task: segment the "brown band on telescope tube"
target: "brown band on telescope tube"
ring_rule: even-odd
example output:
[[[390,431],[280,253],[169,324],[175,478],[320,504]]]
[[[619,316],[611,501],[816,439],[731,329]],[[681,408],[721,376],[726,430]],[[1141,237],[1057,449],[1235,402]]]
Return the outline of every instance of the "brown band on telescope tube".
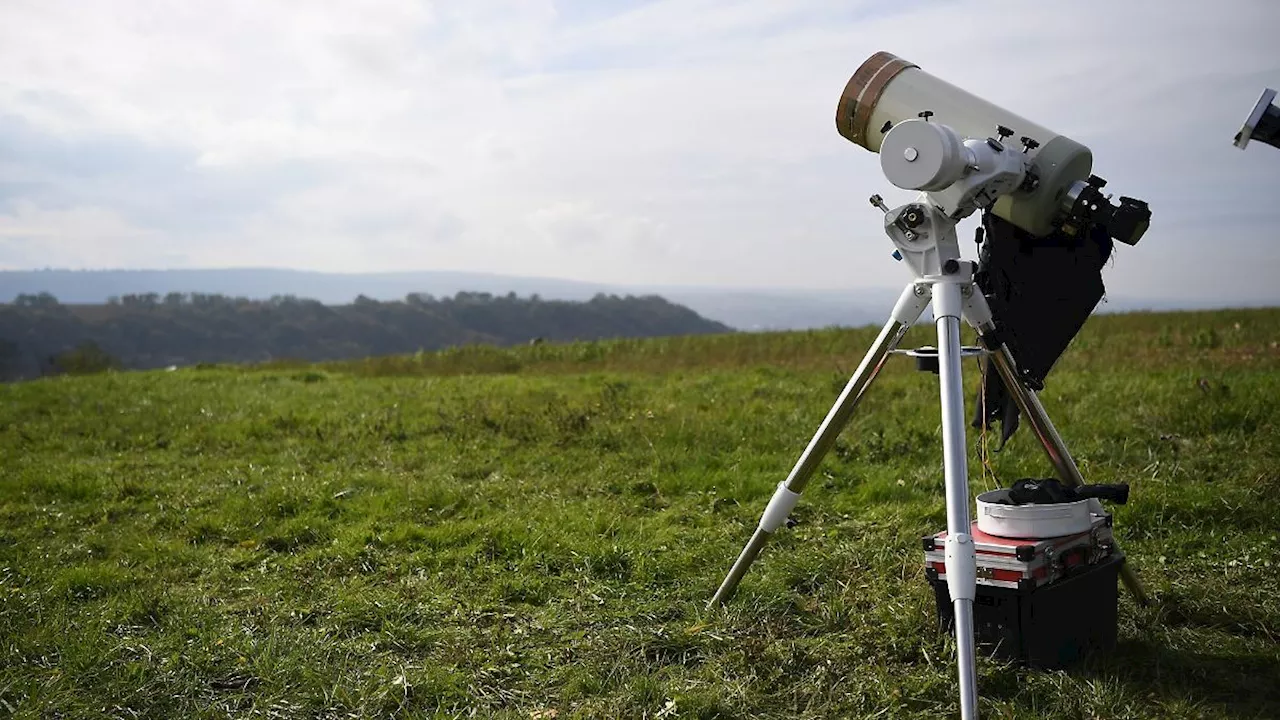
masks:
[[[842,136],[854,143],[867,149],[868,123],[883,90],[894,77],[905,69],[919,67],[890,53],[881,51],[868,58],[855,72],[847,84],[839,100],[835,118],[837,129]]]

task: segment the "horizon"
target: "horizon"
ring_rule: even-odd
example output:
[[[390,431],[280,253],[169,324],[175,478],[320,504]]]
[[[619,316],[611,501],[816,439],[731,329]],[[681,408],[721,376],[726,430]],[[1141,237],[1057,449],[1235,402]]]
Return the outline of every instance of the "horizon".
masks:
[[[273,267],[180,268],[49,268],[24,269],[0,268],[0,304],[13,302],[4,296],[42,292],[33,288],[20,288],[13,294],[2,284],[4,274],[49,273],[140,273],[277,273],[326,276],[348,279],[406,278],[419,275],[431,275],[456,282],[462,277],[473,276],[499,282],[508,280],[525,287],[502,290],[498,285],[473,289],[452,289],[439,297],[448,297],[460,292],[503,294],[514,292],[519,298],[545,294],[548,300],[576,300],[575,294],[554,286],[572,286],[595,292],[653,295],[675,294],[767,297],[773,295],[817,302],[820,298],[844,302],[856,300],[867,303],[858,309],[871,317],[881,310],[887,313],[901,286],[885,285],[838,288],[826,287],[677,285],[610,283],[578,279],[538,276],[519,276],[480,271],[416,270],[358,271],[342,272]],[[1140,296],[1107,291],[1093,312],[1165,312],[1280,307],[1280,299],[1238,300],[1218,298],[1189,298],[1182,296]],[[383,302],[403,299],[404,293],[379,291],[370,287],[356,294]],[[196,288],[184,291],[139,288],[119,294],[144,294],[150,292],[168,292],[228,294]],[[280,294],[294,295],[304,299],[316,299],[292,292],[280,293],[263,291],[240,296],[253,300],[265,300]],[[327,306],[351,303],[355,296],[334,301],[332,293],[316,292]],[[98,300],[73,299],[64,302],[57,292],[45,290],[65,304],[102,304],[110,295]],[[545,289],[530,289],[533,283],[549,283]],[[432,293],[428,287],[413,292]],[[83,294],[72,294],[73,298],[84,298]],[[884,307],[872,303],[882,299]],[[669,301],[687,304],[687,300],[673,300]]]

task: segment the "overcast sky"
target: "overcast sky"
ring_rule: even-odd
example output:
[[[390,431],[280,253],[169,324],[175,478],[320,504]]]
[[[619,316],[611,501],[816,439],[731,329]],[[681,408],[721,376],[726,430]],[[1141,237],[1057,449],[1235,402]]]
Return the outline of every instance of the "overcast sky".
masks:
[[[869,54],[883,49],[1090,147],[1111,191],[1149,200],[1153,227],[1138,248],[1122,247],[1106,277],[1112,295],[1280,302],[1280,150],[1256,143],[1242,153],[1230,141],[1264,87],[1280,87],[1280,2],[910,2],[545,0],[537,1],[0,0],[0,268],[284,267],[336,271],[433,269],[486,271],[626,283],[839,288],[896,285],[907,279],[865,198],[876,191],[895,201],[875,156],[841,139],[832,124],[835,104],[849,75]]]

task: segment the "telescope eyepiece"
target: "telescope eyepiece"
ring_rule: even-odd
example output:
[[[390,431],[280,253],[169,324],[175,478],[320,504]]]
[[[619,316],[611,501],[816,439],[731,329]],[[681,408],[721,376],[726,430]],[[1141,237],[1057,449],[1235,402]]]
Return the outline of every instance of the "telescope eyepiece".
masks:
[[[1074,183],[1064,197],[1064,216],[1061,227],[1070,234],[1074,234],[1085,228],[1093,226],[1101,227],[1113,240],[1135,246],[1149,228],[1151,213],[1148,204],[1143,200],[1122,196],[1116,205],[1100,192],[1107,185],[1106,180],[1092,174],[1086,181]]]

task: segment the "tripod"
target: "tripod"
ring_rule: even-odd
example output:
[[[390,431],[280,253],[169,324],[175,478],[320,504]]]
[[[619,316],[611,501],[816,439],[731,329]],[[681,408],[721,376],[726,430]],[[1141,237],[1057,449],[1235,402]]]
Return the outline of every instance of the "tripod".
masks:
[[[1021,380],[1014,357],[998,333],[987,300],[973,282],[974,264],[960,259],[954,215],[948,216],[923,193],[918,201],[890,211],[876,195],[870,201],[885,212],[885,229],[899,250],[895,255],[906,261],[917,278],[905,286],[886,323],[790,473],[773,494],[754,533],[708,605],[726,603],[772,534],[785,523],[813,474],[889,356],[931,302],[936,321],[947,525],[945,556],[947,582],[954,613],[962,719],[977,718],[973,603],[976,593],[976,553],[970,533],[969,494],[961,365],[960,318],[975,328],[995,367],[1049,458],[1060,480],[1068,486],[1084,485],[1083,478],[1034,391]],[[1135,573],[1125,565],[1121,578],[1140,604],[1147,600]]]

